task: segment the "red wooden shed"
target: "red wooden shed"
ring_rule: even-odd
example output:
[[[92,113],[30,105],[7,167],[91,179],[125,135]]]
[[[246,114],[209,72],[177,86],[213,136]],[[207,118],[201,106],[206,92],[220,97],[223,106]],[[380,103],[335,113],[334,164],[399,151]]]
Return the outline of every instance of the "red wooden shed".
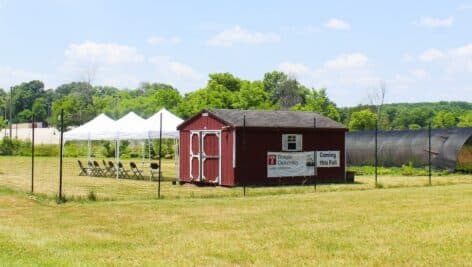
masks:
[[[180,139],[179,178],[181,183],[189,182],[221,185],[226,186],[295,184],[333,182],[345,182],[345,135],[347,128],[341,124],[317,113],[288,111],[227,110],[223,109],[209,109],[201,112],[179,125]]]

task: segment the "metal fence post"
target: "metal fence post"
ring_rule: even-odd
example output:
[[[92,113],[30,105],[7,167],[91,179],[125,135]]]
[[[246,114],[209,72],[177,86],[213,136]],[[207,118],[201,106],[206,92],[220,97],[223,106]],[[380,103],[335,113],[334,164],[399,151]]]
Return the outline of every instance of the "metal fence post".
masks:
[[[31,192],[33,195],[34,191],[34,160],[35,160],[34,156],[35,136],[35,117],[33,113],[32,115],[32,139],[31,150],[32,154],[31,161],[32,159],[31,166]]]
[[[375,125],[375,136],[374,141],[375,145],[375,153],[374,158],[375,156],[375,185],[377,188],[378,184],[378,121],[376,118]]]
[[[160,198],[161,182],[161,177],[162,163],[161,159],[162,147],[162,112],[160,115],[160,125],[159,142],[159,163],[158,180],[158,199]]]
[[[313,165],[314,171],[313,175],[314,191],[316,192],[317,187],[316,174],[317,176],[316,161],[316,154],[315,145],[313,148]],[[315,132],[316,126],[316,116],[314,117],[313,126],[313,133],[314,137],[313,139],[315,142],[316,138]]]
[[[61,132],[60,137],[60,155],[59,176],[59,200],[62,201],[63,199],[62,188],[63,168],[63,142],[64,122],[64,111],[65,110],[61,109],[61,117],[60,122],[61,126],[60,127]]]
[[[428,153],[428,164],[429,184],[430,186],[432,183],[432,171],[431,166],[432,168],[431,159],[431,148],[432,150],[431,141],[431,123],[429,123],[428,132],[428,148],[429,146]]]
[[[243,159],[247,160],[246,157],[246,117],[247,116],[243,115],[243,151]],[[245,177],[243,180],[243,196],[246,196],[246,186]],[[245,171],[246,171],[247,168],[245,168],[246,164],[243,165],[243,170],[244,170],[243,174],[246,175]],[[233,143],[235,141],[234,139]]]

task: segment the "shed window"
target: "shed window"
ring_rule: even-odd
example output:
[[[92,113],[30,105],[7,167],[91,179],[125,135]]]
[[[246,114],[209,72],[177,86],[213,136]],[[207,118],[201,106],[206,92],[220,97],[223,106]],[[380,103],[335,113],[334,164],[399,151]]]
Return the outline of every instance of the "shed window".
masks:
[[[302,135],[300,134],[283,134],[282,137],[282,150],[285,151],[302,151]]]

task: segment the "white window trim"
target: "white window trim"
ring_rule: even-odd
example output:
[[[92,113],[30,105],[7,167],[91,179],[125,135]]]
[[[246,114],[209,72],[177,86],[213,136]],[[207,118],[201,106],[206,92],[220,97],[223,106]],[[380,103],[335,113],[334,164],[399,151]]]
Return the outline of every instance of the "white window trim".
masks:
[[[303,135],[301,134],[282,134],[282,151],[293,152],[303,151]],[[289,149],[288,146],[288,140],[290,136],[295,136],[296,149]],[[284,146],[285,144],[286,146],[286,147]],[[300,140],[299,142],[297,141]]]

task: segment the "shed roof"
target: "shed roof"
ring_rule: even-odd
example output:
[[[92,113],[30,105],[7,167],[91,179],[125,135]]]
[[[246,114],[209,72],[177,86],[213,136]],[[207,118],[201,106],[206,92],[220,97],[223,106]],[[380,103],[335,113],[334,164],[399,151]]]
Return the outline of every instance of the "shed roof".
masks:
[[[244,115],[246,119],[246,126],[249,127],[277,128],[313,128],[314,124],[314,120],[316,117],[316,128],[323,128],[346,129],[344,125],[317,113],[310,112],[288,111],[248,110],[221,109],[208,109],[201,112],[206,112],[223,121],[233,127],[243,127],[244,121]]]

